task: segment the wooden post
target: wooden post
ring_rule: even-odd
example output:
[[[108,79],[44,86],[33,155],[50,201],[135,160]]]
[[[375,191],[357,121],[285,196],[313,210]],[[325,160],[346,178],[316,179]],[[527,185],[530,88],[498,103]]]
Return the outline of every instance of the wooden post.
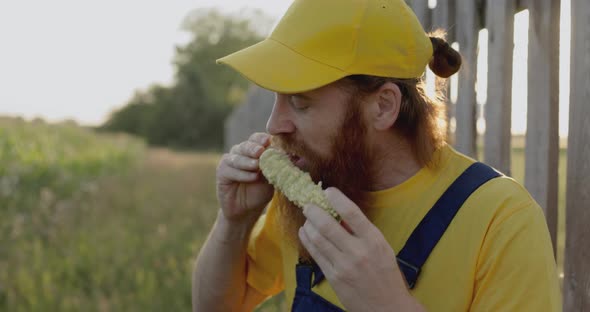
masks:
[[[524,10],[527,9],[529,0],[515,0],[516,10],[516,12],[519,12]],[[531,0],[534,1],[536,0]]]
[[[455,17],[455,0],[438,0],[437,5],[434,9],[432,15],[432,30],[442,29],[446,31],[446,40],[451,44],[455,39],[455,29],[454,25]],[[454,114],[454,108],[450,97],[451,79],[444,79],[437,77],[436,80],[437,91],[442,92],[446,101],[447,134],[447,140],[450,140],[451,136],[450,122]]]
[[[266,132],[265,126],[273,108],[275,97],[274,93],[255,85],[251,85],[244,103],[236,107],[226,119],[224,125],[225,134],[224,143],[225,151],[229,151],[234,145],[247,140],[250,135],[255,132]]]
[[[511,120],[512,98],[512,80],[514,44],[514,24],[515,4],[514,0],[496,0],[487,2],[487,25],[489,41],[488,56],[488,89],[487,102],[485,106],[485,112],[486,128],[484,148],[484,158],[486,163],[494,167],[505,174],[510,175],[511,161]]]
[[[572,28],[571,87],[569,120],[568,153],[566,216],[566,238],[563,288],[564,292],[564,311],[590,311],[590,164],[589,160],[590,152],[590,106],[587,102],[590,98],[590,32],[590,2],[586,0],[572,0]]]
[[[430,30],[431,16],[430,11],[428,4],[428,0],[412,0],[412,4],[411,6],[416,15],[420,21],[425,31],[427,32]]]
[[[437,6],[433,9],[432,16],[432,20],[431,25],[433,30],[440,28],[444,29],[447,34],[446,38],[449,43],[454,42],[455,38],[455,33],[456,27],[454,26],[455,20],[455,0],[437,0]]]
[[[530,9],[528,68],[528,105],[526,145],[525,185],[531,194],[544,210],[553,244],[554,252],[556,252],[557,220],[558,174],[559,138],[558,134],[559,112],[559,30],[560,0],[535,0],[528,3]]]
[[[458,96],[456,106],[456,146],[457,150],[469,156],[476,158],[476,94],[475,85],[477,70],[477,43],[479,28],[479,15],[476,9],[476,2],[472,0],[457,0],[456,5],[456,20],[457,28],[456,33],[461,53],[464,59],[462,68],[459,73],[459,83]]]

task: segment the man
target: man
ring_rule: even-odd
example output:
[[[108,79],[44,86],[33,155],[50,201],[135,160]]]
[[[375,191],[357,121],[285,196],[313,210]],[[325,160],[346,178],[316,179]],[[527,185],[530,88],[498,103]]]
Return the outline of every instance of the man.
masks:
[[[221,208],[213,229],[198,257],[193,279],[193,303],[195,311],[249,311],[267,298],[284,290],[290,308],[294,311],[555,311],[560,309],[559,288],[550,240],[542,211],[527,192],[513,180],[455,151],[444,142],[443,103],[424,94],[422,76],[427,63],[438,76],[447,77],[458,72],[461,57],[442,39],[428,37],[411,11],[402,0],[296,0],[268,39],[220,60],[262,87],[276,92],[276,101],[267,124],[268,134],[256,133],[222,157],[217,172],[217,191]],[[341,224],[315,205],[307,205],[301,210],[272,188],[260,173],[258,159],[271,142],[284,150],[296,166],[310,173],[315,182],[322,182],[328,200],[344,220]]]

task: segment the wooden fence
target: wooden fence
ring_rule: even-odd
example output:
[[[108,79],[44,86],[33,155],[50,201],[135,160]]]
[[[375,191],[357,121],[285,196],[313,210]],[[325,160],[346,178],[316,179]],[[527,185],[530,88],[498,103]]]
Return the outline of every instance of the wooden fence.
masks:
[[[456,121],[455,146],[461,152],[476,158],[476,75],[479,31],[485,27],[488,31],[488,71],[487,100],[484,112],[486,127],[484,139],[484,161],[504,172],[510,173],[513,51],[514,52],[514,16],[519,10],[529,9],[528,83],[527,126],[525,154],[525,186],[544,210],[555,250],[557,245],[559,128],[559,48],[560,0],[438,0],[434,8],[429,8],[429,0],[414,0],[409,2],[427,31],[442,27],[448,31],[448,41],[459,43],[460,51],[464,58],[464,68],[459,72],[458,95],[454,106],[449,102],[449,111]],[[590,98],[590,0],[572,0],[571,89],[567,160],[566,238],[563,287],[564,311],[590,311],[590,106],[587,102]]]

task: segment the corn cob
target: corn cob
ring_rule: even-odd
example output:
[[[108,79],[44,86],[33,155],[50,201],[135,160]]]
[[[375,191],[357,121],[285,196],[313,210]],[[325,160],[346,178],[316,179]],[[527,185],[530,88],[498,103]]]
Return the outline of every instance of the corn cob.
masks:
[[[292,164],[288,156],[279,150],[273,148],[269,148],[260,156],[259,165],[263,174],[269,182],[277,188],[292,202],[301,208],[305,205],[309,203],[313,204],[321,208],[333,217],[340,222],[341,218],[335,210],[330,205],[321,187],[321,183],[315,184],[308,173],[301,170]]]

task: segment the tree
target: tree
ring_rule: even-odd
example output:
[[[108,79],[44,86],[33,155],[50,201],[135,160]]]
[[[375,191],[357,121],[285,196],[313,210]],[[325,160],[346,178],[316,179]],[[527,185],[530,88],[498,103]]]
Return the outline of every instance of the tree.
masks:
[[[146,91],[138,91],[125,107],[112,113],[109,119],[101,128],[112,131],[122,131],[145,137],[150,144],[180,148],[215,149],[220,150],[223,145],[223,122],[235,105],[243,100],[249,83],[236,72],[224,66],[217,65],[214,60],[262,40],[271,25],[272,20],[259,11],[243,11],[238,15],[227,15],[213,9],[191,11],[182,24],[182,28],[192,34],[192,39],[185,46],[177,47],[174,62],[176,70],[174,83],[168,87],[154,85]]]

